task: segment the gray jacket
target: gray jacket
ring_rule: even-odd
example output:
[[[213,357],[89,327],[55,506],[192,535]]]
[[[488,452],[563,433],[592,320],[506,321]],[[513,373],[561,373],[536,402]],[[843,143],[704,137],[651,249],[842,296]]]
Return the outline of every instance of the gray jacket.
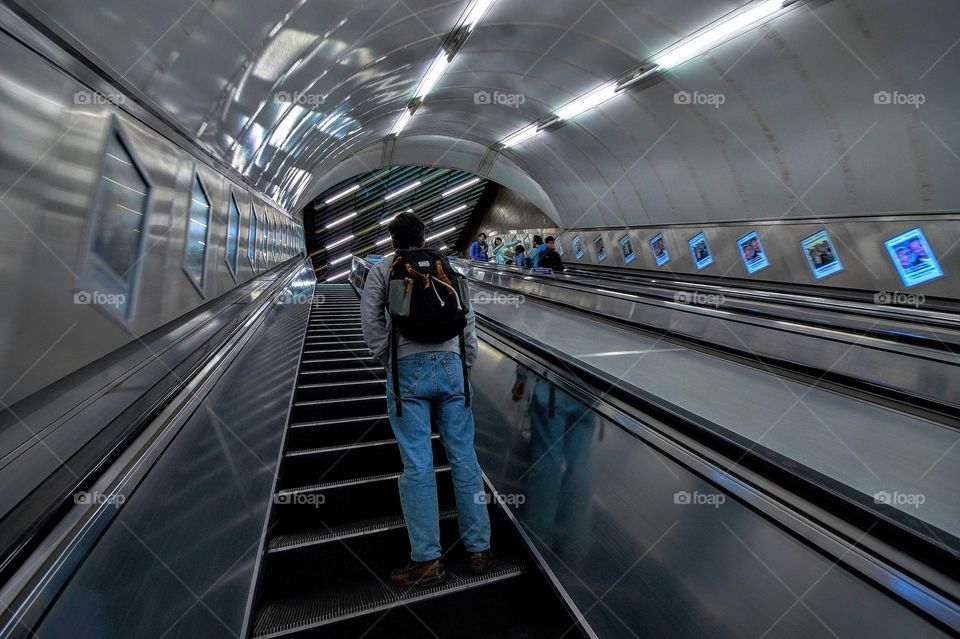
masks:
[[[390,328],[391,319],[387,310],[388,292],[391,259],[384,259],[371,269],[365,282],[361,300],[362,328],[364,339],[374,357],[380,360],[385,366],[389,364]],[[459,340],[455,338],[444,342],[426,343],[413,342],[398,334],[398,359],[408,355],[423,352],[449,352],[460,353]],[[474,310],[467,312],[467,325],[464,333],[466,362],[469,367],[474,365],[477,355],[477,342]]]

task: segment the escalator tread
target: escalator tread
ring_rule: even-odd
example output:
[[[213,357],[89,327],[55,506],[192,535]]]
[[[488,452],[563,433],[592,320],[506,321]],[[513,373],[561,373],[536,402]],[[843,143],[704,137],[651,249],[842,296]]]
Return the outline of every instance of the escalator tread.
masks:
[[[310,591],[306,591],[281,599],[264,602],[256,621],[254,637],[264,639],[295,631],[333,623],[353,617],[380,612],[401,604],[406,605],[448,594],[523,576],[528,571],[523,565],[497,560],[493,568],[483,575],[473,575],[464,559],[447,562],[445,581],[431,586],[396,586],[371,573],[366,580],[350,583],[336,583]]]
[[[328,526],[299,530],[294,532],[274,535],[269,541],[268,552],[275,552],[335,541],[368,534],[372,534],[405,527],[405,522],[401,512],[389,515]],[[456,508],[445,508],[440,511],[440,520],[452,519],[456,517]]]
[[[316,492],[339,487],[357,485],[361,484],[394,479],[399,479],[403,472],[393,472],[376,475],[338,480],[335,481],[291,488],[278,491],[278,495],[284,495],[313,492]],[[450,471],[450,465],[435,466],[435,472],[446,472]]]

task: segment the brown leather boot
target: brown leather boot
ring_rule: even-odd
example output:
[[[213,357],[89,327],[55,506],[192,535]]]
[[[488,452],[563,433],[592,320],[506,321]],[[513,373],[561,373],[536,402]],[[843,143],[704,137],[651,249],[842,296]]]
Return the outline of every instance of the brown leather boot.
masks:
[[[474,574],[480,575],[485,573],[491,568],[494,563],[494,558],[491,550],[490,549],[483,551],[469,553],[469,565]]]
[[[401,585],[431,585],[442,581],[445,577],[444,565],[440,559],[418,562],[411,561],[403,568],[393,570],[390,575],[390,582]]]

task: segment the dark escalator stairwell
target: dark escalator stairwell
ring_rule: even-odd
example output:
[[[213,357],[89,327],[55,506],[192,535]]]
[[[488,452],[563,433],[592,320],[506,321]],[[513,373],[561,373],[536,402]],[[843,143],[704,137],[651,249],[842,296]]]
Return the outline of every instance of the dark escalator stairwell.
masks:
[[[452,483],[442,442],[436,432],[433,436],[446,579],[432,586],[398,586],[388,582],[389,571],[404,564],[410,554],[396,482],[403,468],[386,412],[386,373],[361,340],[359,298],[349,285],[319,285],[311,314],[265,547],[262,551],[260,577],[251,634],[257,639],[272,637],[376,638],[419,637],[506,638],[580,636],[580,631],[504,514],[491,506],[496,565],[480,577],[470,571],[458,531]]]

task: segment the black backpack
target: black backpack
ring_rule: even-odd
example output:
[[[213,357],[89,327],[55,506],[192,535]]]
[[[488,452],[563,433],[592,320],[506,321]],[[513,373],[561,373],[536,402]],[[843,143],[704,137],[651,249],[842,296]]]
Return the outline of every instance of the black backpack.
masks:
[[[445,256],[435,249],[418,248],[398,251],[391,264],[388,294],[388,310],[391,316],[391,350],[393,385],[398,416],[402,415],[398,370],[398,334],[414,342],[429,343],[443,342],[458,337],[464,379],[465,405],[470,406],[469,382],[466,363],[464,330],[467,324],[466,316],[469,309],[469,293],[465,278],[453,269]]]
[[[562,272],[564,268],[560,255],[555,249],[547,249],[540,257],[538,263],[539,267],[544,268],[550,268],[557,272]]]

